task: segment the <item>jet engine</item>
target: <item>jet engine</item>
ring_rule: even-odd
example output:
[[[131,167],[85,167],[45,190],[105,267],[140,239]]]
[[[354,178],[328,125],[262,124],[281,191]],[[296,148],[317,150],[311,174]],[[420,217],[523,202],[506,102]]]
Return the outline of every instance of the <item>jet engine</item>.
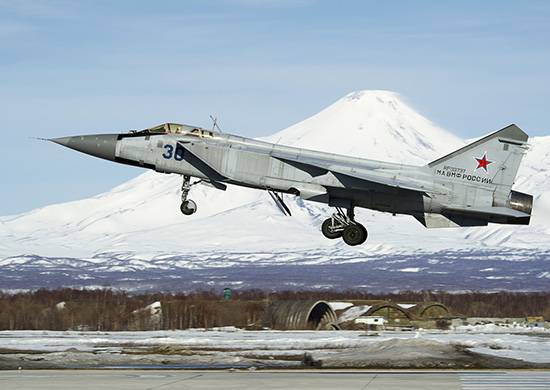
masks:
[[[531,215],[532,208],[533,202],[533,196],[528,194],[512,190],[509,195],[508,203],[510,208],[523,212],[527,214]]]

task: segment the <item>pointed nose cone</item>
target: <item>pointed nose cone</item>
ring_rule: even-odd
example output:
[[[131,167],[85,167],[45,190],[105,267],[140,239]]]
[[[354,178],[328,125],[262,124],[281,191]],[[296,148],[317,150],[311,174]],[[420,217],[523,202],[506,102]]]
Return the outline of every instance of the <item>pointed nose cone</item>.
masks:
[[[102,134],[100,135],[89,135],[65,137],[50,139],[50,141],[75,150],[97,157],[112,161],[115,161],[115,153],[118,134]]]

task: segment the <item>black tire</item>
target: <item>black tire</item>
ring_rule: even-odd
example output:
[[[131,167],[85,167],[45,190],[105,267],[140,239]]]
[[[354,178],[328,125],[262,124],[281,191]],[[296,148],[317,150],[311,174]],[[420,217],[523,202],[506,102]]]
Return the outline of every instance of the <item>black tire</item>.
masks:
[[[196,203],[194,201],[190,200],[185,200],[187,201],[182,202],[180,207],[180,211],[185,215],[191,215],[195,213],[197,209]]]
[[[363,244],[367,239],[368,237],[368,233],[367,229],[363,226],[364,225],[358,224],[364,232],[364,237],[362,241],[357,245],[359,245]]]
[[[328,228],[332,225],[332,221],[330,217],[329,219],[327,219],[322,223],[321,230],[324,236],[329,239],[336,239],[342,237],[342,231],[338,232],[331,232]]]
[[[367,231],[365,227],[359,224],[354,224],[346,227],[342,233],[342,237],[344,241],[347,245],[354,246],[359,245],[365,242],[368,236]]]

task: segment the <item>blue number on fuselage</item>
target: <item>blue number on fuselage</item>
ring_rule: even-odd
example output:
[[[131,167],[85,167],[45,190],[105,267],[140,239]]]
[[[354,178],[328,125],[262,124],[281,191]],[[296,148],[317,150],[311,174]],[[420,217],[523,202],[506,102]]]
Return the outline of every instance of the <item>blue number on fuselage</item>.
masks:
[[[176,146],[174,157],[175,160],[178,161],[182,161],[184,157],[184,147],[182,146],[178,143]]]
[[[168,159],[172,158],[174,149],[172,145],[168,145],[168,144],[164,146],[165,151],[162,156],[166,159]]]

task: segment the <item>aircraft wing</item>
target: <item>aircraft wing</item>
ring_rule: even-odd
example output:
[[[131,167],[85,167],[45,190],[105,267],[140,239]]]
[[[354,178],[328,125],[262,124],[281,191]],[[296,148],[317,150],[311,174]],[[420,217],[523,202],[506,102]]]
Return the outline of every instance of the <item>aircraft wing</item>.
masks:
[[[296,163],[331,172],[338,175],[344,175],[365,181],[395,188],[399,188],[424,193],[435,193],[442,194],[447,192],[443,187],[435,185],[433,182],[425,181],[419,179],[400,176],[398,171],[390,171],[386,169],[363,169],[342,164],[335,164],[329,161],[298,156],[277,152],[273,152],[272,156],[281,160],[292,163]]]
[[[376,170],[370,170],[351,168],[344,166],[339,166],[331,165],[329,170],[338,174],[342,174],[366,181],[397,188],[399,188],[424,193],[443,193],[442,191],[438,191],[433,184],[421,180],[410,178],[405,178],[398,176],[396,172],[379,172]]]

